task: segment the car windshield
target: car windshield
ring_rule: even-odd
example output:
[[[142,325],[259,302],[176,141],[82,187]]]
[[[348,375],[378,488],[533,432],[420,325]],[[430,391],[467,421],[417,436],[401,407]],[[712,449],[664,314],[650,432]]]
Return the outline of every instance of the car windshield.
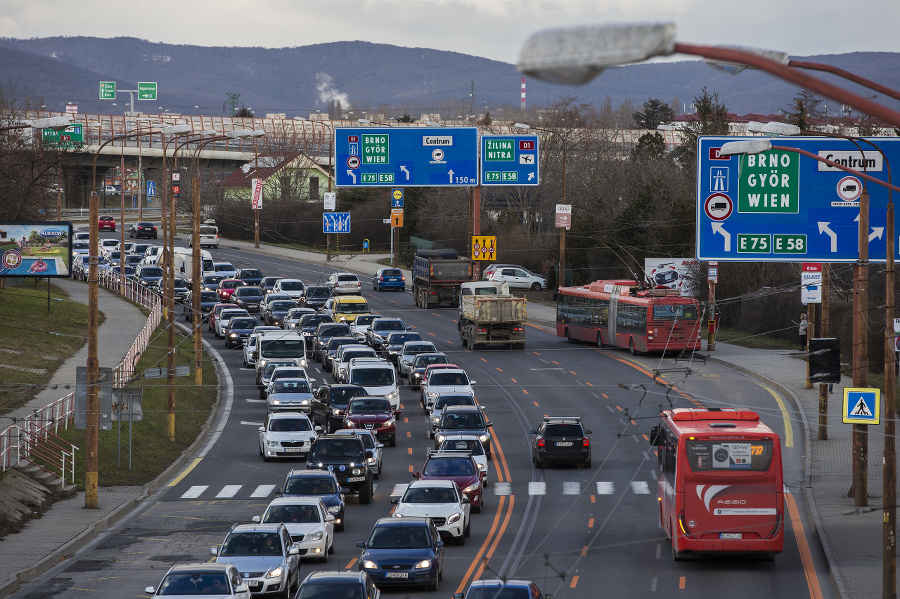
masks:
[[[355,324],[358,328],[361,325],[367,326],[371,325],[373,320],[379,316],[370,314],[369,315],[365,315],[357,317]]]
[[[333,478],[329,477],[300,477],[296,478],[291,478],[286,484],[284,493],[292,495],[313,495],[334,494],[338,492]]]
[[[383,271],[382,272],[382,276],[389,276],[393,277],[398,276],[402,276],[402,272],[400,270],[394,269],[387,269]]]
[[[401,345],[409,341],[420,340],[421,336],[417,333],[392,333],[388,339],[388,343],[392,345]]]
[[[274,301],[269,303],[269,306],[272,311],[286,311],[292,308],[296,308],[297,306],[295,302],[289,301]]]
[[[349,314],[360,313],[365,313],[369,311],[368,304],[365,302],[342,302],[334,308],[336,312]]]
[[[525,587],[503,587],[495,585],[489,586],[471,587],[466,595],[466,599],[531,599],[533,595],[530,592],[529,588]]]
[[[300,381],[296,380],[279,380],[273,383],[273,393],[309,393],[310,390],[308,382],[304,380]]]
[[[310,314],[302,317],[298,324],[304,327],[314,327],[323,322],[327,322],[331,320],[330,316],[319,314]]]
[[[349,351],[350,350],[343,352],[342,357],[342,362],[349,362],[352,358],[366,357],[376,357],[375,351],[371,350],[357,350]]]
[[[157,267],[151,267],[149,268],[143,268],[141,271],[141,277],[163,277],[162,269]]]
[[[316,286],[318,287],[310,287],[306,289],[306,297],[325,297],[330,296],[330,290],[326,287]]]
[[[201,291],[200,298],[201,302],[214,302],[218,301],[218,296],[213,292]]]
[[[216,275],[208,275],[203,278],[203,283],[212,283],[217,284],[225,278],[224,276]]]
[[[415,354],[433,351],[435,349],[433,345],[429,344],[411,344],[405,346],[403,350],[404,354],[409,355],[415,355]]]
[[[414,362],[417,368],[425,367],[425,366],[433,364],[449,364],[449,359],[445,356],[442,355],[438,356],[417,356]]]
[[[271,374],[274,381],[280,378],[307,378],[306,372],[301,368],[292,368],[280,367]]]
[[[407,489],[401,500],[401,503],[453,503],[458,501],[452,489],[447,487],[412,487]]]
[[[373,399],[355,399],[350,402],[347,411],[348,415],[363,414],[390,414],[392,411],[389,401],[385,399]]]
[[[259,532],[255,531],[243,533],[239,532],[230,534],[223,544],[220,556],[244,556],[248,555],[271,556],[278,556],[282,554],[277,532]]]
[[[373,549],[406,549],[425,548],[430,547],[427,530],[424,526],[395,526],[388,526],[376,527],[373,531],[367,543],[368,548]]]
[[[282,280],[280,286],[281,290],[296,291],[302,291],[304,288],[304,284],[300,281],[292,281]]]
[[[229,263],[220,263],[215,265],[215,270],[218,272],[229,272],[235,270],[234,266]]]
[[[355,461],[360,461],[364,460],[364,450],[362,444],[358,441],[354,439],[322,439],[313,444],[308,460],[312,462],[325,459],[349,459]]]
[[[280,338],[282,339],[274,339],[262,340],[260,348],[262,355],[270,357],[302,357],[304,354],[304,342],[300,339]]]
[[[378,368],[357,368],[352,371],[351,379],[350,383],[366,386],[385,386],[395,384],[394,371],[393,367],[386,368],[380,367]]]
[[[578,437],[582,437],[582,426],[575,424],[547,424],[544,435],[553,436]]]
[[[239,297],[243,298],[250,297],[261,297],[262,295],[261,291],[257,288],[243,286],[235,290],[235,297]]]
[[[331,403],[337,405],[346,405],[353,397],[364,396],[367,394],[365,390],[360,387],[351,386],[331,388]]]
[[[275,418],[270,421],[269,426],[269,431],[280,432],[295,432],[308,431],[312,430],[311,424],[308,418]]]
[[[399,321],[380,321],[372,323],[372,328],[377,331],[400,331],[405,330],[405,326],[403,322],[398,320]]]
[[[176,278],[173,282],[175,288],[178,289],[184,289],[188,287],[187,282],[186,280]],[[203,301],[202,297],[202,293],[201,296],[201,301]]]
[[[298,593],[294,599],[363,599],[367,596],[364,590],[364,585],[360,582],[356,580],[340,581],[314,581],[306,581],[302,584]]]
[[[234,318],[229,326],[233,329],[251,329],[259,325],[259,322],[254,318]]]
[[[238,280],[225,280],[220,283],[220,287],[224,289],[234,289],[238,287],[242,286],[242,282]]]
[[[445,440],[439,449],[449,451],[464,451],[472,453],[474,455],[485,455],[483,446],[478,440],[472,439],[456,439],[454,440]]]
[[[269,507],[264,516],[261,522],[268,523],[321,523],[321,518],[320,513],[316,506],[311,504],[305,505],[278,505]]]
[[[156,594],[160,596],[226,595],[230,595],[227,576],[220,572],[196,572],[177,572],[167,575],[161,584]]]
[[[309,314],[309,312],[305,312],[306,308],[293,308],[288,311],[287,317],[292,318],[300,319],[303,315]]]
[[[475,405],[474,399],[470,396],[466,395],[445,395],[443,396],[439,396],[435,403],[435,409],[441,410],[449,406],[458,405]]]
[[[469,384],[468,379],[465,373],[457,372],[445,372],[437,371],[432,374],[429,381],[429,385],[440,386],[461,386]]]
[[[350,335],[349,327],[345,324],[335,324],[332,326],[323,326],[319,329],[318,334],[321,337],[330,337],[342,335]]]
[[[241,274],[242,278],[261,278],[262,274],[260,270],[256,269],[242,269]]]
[[[480,429],[484,428],[484,422],[480,413],[474,412],[468,413],[444,413],[441,419],[440,425],[441,429],[446,429],[450,430],[457,429]]]
[[[287,366],[293,365],[293,363],[283,362],[268,362],[263,370],[263,378],[270,378],[272,373],[276,367]]]
[[[470,459],[454,458],[450,459],[444,458],[442,459],[431,459],[427,461],[423,469],[423,475],[428,476],[474,476],[474,465]]]

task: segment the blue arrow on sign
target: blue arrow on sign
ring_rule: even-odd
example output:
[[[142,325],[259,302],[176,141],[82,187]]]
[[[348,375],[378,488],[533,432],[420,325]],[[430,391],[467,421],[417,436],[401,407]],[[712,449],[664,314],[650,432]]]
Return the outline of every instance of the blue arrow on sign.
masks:
[[[349,233],[351,229],[351,218],[349,212],[325,212],[323,215],[323,233]]]

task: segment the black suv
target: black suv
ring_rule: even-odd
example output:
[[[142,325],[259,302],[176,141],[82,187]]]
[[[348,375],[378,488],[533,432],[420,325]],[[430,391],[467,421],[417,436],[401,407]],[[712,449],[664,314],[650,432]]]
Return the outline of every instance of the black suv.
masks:
[[[315,334],[314,353],[315,360],[321,362],[325,353],[327,345],[332,337],[354,337],[348,324],[344,323],[324,322],[317,327]]]
[[[580,463],[586,468],[591,467],[591,451],[590,442],[587,436],[591,434],[591,430],[585,430],[579,417],[544,417],[539,429],[528,431],[533,435],[531,452],[532,462],[539,468],[543,468],[547,462],[567,463]]]
[[[324,384],[316,389],[311,403],[309,417],[313,422],[313,426],[320,425],[327,434],[342,428],[345,412],[351,398],[358,396],[367,396],[367,391],[359,385],[345,384]]]
[[[488,430],[494,424],[487,421],[479,405],[452,405],[444,408],[441,418],[434,429],[435,449],[439,448],[448,434],[469,434],[478,437],[484,447],[488,459],[492,458],[491,447],[492,436]]]
[[[366,449],[363,441],[358,435],[321,435],[314,441],[307,458],[307,468],[311,470],[329,470],[337,477],[342,489],[349,493],[358,494],[360,504],[367,504],[371,502],[374,489],[374,474],[368,465],[367,458],[373,457],[372,451]]]
[[[325,286],[307,286],[300,303],[305,307],[313,308],[318,310],[322,308],[331,296],[331,289]]]

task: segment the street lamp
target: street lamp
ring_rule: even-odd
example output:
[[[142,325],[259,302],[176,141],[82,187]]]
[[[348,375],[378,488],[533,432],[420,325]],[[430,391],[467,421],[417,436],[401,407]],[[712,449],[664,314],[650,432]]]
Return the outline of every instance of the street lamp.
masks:
[[[597,25],[572,28],[542,30],[531,35],[521,49],[517,69],[533,77],[557,83],[580,84],[588,82],[609,67],[639,62],[655,57],[681,53],[731,63],[745,64],[768,72],[777,77],[843,103],[895,125],[900,125],[900,112],[881,105],[870,99],[840,88],[833,84],[793,69],[756,51],[680,43],[675,41],[676,27],[674,23],[657,23],[630,25]]]

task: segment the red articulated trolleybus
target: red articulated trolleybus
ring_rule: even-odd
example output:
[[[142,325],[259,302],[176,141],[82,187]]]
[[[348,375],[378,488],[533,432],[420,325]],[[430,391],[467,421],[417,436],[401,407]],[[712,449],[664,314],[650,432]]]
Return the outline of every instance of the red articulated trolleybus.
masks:
[[[678,290],[658,289],[640,289],[635,280],[601,280],[582,287],[559,287],[557,294],[557,335],[572,341],[596,342],[599,348],[605,345],[627,348],[632,352],[700,350],[702,330],[700,308],[696,299],[682,296]]]
[[[658,448],[658,499],[660,524],[671,541],[673,558],[679,561],[688,556],[708,554],[736,554],[755,555],[770,560],[783,550],[784,518],[784,492],[780,441],[778,435],[760,421],[757,412],[741,409],[673,409],[662,412],[659,425],[651,431],[651,444]]]

